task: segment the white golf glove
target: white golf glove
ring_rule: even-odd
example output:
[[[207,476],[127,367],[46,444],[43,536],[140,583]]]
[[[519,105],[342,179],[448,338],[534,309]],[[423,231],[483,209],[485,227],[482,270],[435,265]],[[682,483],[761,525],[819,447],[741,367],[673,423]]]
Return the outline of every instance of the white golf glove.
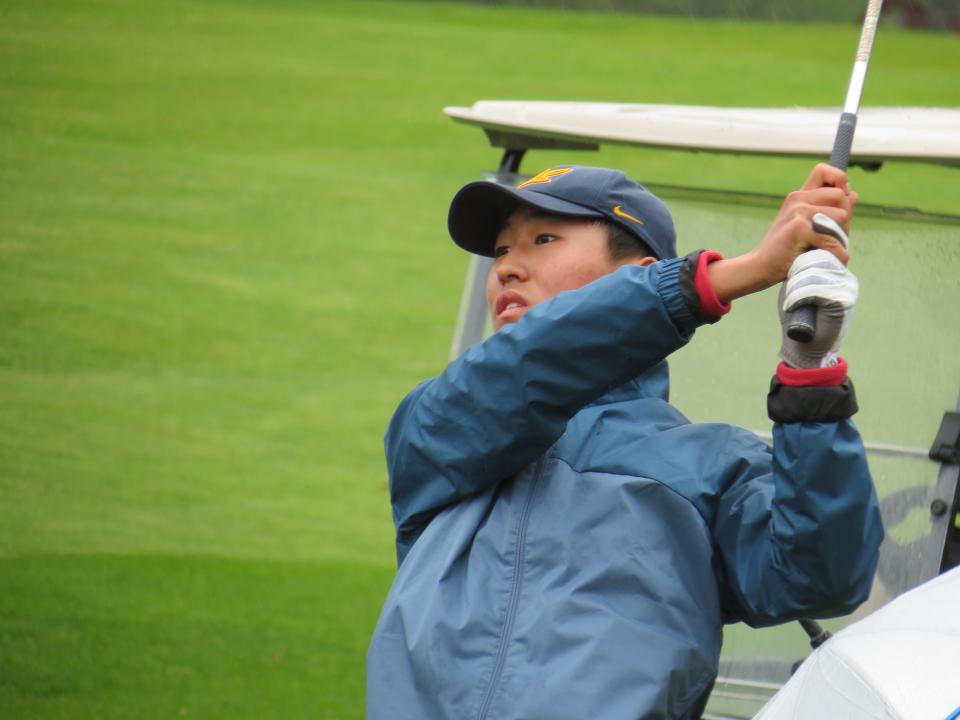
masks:
[[[825,250],[818,249],[803,253],[794,261],[781,288],[778,304],[782,333],[782,343],[779,355],[789,365],[796,368],[817,368],[830,366],[837,362],[837,351],[856,302],[859,288],[857,278],[832,254]],[[799,343],[787,337],[788,312],[802,304],[812,304],[816,306],[816,332],[810,343]]]

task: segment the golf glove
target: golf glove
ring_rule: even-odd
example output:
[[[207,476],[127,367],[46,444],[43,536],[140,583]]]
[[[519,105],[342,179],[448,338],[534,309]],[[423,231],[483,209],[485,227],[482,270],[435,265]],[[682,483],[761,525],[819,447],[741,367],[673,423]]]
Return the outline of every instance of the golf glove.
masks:
[[[778,305],[782,334],[782,343],[779,355],[789,365],[795,368],[817,368],[830,366],[837,362],[837,351],[857,299],[859,286],[856,276],[851,272],[831,253],[821,249],[804,252],[794,261],[781,288]],[[790,339],[786,332],[789,321],[787,313],[803,303],[816,305],[816,332],[810,343],[800,343]]]

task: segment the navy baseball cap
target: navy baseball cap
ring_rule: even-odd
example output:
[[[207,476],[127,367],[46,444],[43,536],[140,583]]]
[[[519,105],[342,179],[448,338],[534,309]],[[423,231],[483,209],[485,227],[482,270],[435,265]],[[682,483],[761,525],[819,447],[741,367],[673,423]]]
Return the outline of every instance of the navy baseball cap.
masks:
[[[551,212],[572,217],[604,219],[620,226],[643,241],[658,259],[676,258],[676,233],[670,212],[661,200],[620,171],[605,168],[565,165],[550,168],[513,187],[489,181],[472,182],[460,189],[452,200],[448,217],[448,226],[451,237],[461,248],[478,255],[492,257],[495,241],[507,217],[522,203]]]

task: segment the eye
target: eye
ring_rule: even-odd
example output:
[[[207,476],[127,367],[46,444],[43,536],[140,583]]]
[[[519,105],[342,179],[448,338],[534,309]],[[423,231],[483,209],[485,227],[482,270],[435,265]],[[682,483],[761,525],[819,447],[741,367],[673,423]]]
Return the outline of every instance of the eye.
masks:
[[[495,247],[493,253],[493,257],[497,258],[501,257],[505,255],[509,252],[509,246],[505,245],[500,245],[502,246]]]
[[[546,244],[554,241],[558,238],[551,234],[546,233],[540,234],[536,237],[535,243],[539,245],[540,244]]]

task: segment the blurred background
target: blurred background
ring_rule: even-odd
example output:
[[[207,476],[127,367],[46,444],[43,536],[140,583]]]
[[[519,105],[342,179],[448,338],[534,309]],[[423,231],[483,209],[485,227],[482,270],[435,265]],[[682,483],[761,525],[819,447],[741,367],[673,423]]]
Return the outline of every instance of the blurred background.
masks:
[[[824,22],[862,22],[866,6],[861,0],[805,0],[801,2],[788,2],[780,0],[510,0],[472,0],[477,4],[569,9],[631,13],[674,15],[695,18],[719,18],[748,20]],[[883,15],[887,23],[895,23],[898,27],[960,32],[960,7],[955,0],[886,0],[883,5]]]
[[[839,106],[845,94],[865,3],[812,0],[796,2],[403,2],[258,0],[0,0],[0,718],[362,717],[365,648],[396,567],[381,437],[395,405],[416,383],[442,370],[449,352],[468,260],[446,237],[446,208],[456,189],[497,165],[499,154],[477,130],[450,122],[441,108],[486,99],[567,100],[749,106]],[[889,226],[877,227],[877,248],[865,267],[877,269],[865,322],[895,313],[909,330],[889,342],[852,331],[850,341],[866,365],[900,347],[898,359],[864,383],[880,385],[918,356],[934,364],[918,392],[951,410],[959,380],[960,340],[953,320],[960,264],[956,227],[934,227],[933,254],[923,257]],[[960,41],[956,2],[889,2],[871,61],[863,105],[960,106]],[[594,154],[531,151],[523,166],[531,172],[564,160],[619,167],[643,182],[783,195],[804,180],[809,161],[700,155],[606,146]],[[878,173],[850,172],[865,202],[960,215],[957,169],[893,163]],[[702,213],[681,224],[681,252],[708,245],[730,252],[760,232],[774,211],[752,208],[735,217]],[[762,411],[764,376],[737,379],[704,408],[692,390],[675,398],[693,420],[719,413],[749,426]],[[880,440],[926,444],[940,417],[913,422],[907,394],[894,396],[864,424]],[[881,284],[902,265],[912,286],[931,287],[938,306],[910,297],[890,307]],[[753,339],[706,380],[719,388],[745,356],[772,370],[776,345],[771,338],[768,357],[755,357]],[[704,362],[693,354],[676,367],[679,378]]]

